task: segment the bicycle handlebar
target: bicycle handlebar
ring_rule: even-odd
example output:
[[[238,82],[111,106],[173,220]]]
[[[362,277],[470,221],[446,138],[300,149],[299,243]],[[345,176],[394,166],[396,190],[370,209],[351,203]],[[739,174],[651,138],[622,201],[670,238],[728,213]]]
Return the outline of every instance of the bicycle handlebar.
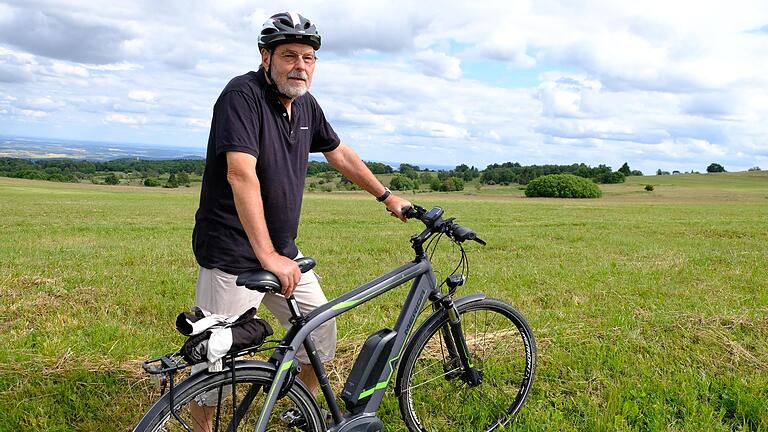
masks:
[[[422,207],[414,204],[406,208],[403,212],[407,219],[417,219],[423,222],[428,229],[420,235],[414,237],[411,241],[423,242],[429,235],[437,233],[443,233],[447,235],[456,242],[461,243],[468,240],[474,241],[482,245],[486,245],[485,241],[479,238],[473,230],[453,222],[454,218],[442,219],[443,209],[439,207],[434,207],[428,211]]]

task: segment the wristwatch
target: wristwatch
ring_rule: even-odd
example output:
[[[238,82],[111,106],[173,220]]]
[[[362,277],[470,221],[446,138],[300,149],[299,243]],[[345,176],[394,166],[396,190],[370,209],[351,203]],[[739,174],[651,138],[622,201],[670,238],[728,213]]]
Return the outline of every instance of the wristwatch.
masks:
[[[391,193],[390,189],[385,187],[384,193],[376,198],[376,199],[378,202],[382,202],[386,200],[391,194]]]

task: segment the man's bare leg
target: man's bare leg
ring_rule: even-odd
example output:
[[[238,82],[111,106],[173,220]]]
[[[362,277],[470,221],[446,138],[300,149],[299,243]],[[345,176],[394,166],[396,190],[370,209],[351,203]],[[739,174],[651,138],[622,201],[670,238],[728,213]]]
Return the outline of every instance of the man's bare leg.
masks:
[[[195,432],[211,432],[213,427],[213,417],[215,413],[215,407],[200,406],[196,401],[192,401],[189,405],[190,412],[193,422],[192,427]],[[316,396],[319,385],[319,382],[316,376],[313,368],[311,364],[300,363],[301,367],[301,371],[298,376],[308,388],[312,394]]]
[[[301,370],[298,377],[308,388],[313,395],[316,396],[319,385],[319,382],[315,374],[315,372],[311,364],[300,363]]]
[[[213,427],[213,416],[215,413],[215,407],[201,406],[194,400],[189,403],[190,412],[193,422],[192,427],[194,432],[211,432]]]

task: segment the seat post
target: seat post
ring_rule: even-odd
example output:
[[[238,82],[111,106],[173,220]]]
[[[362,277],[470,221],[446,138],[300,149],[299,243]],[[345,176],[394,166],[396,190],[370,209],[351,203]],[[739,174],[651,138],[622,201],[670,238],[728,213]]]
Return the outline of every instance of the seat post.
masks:
[[[292,296],[287,299],[288,306],[292,319],[291,321],[295,321],[299,322],[303,321],[303,315],[301,311],[295,298]]]

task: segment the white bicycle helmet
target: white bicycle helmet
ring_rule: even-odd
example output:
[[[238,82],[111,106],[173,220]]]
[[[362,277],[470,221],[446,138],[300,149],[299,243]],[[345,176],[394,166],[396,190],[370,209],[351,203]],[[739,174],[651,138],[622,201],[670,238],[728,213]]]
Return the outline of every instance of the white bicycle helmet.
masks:
[[[295,12],[284,12],[273,15],[263,24],[258,41],[259,48],[265,48],[270,50],[279,45],[285,43],[303,43],[311,46],[316,50],[320,49],[321,41],[321,37],[317,30],[315,25],[310,20]]]

